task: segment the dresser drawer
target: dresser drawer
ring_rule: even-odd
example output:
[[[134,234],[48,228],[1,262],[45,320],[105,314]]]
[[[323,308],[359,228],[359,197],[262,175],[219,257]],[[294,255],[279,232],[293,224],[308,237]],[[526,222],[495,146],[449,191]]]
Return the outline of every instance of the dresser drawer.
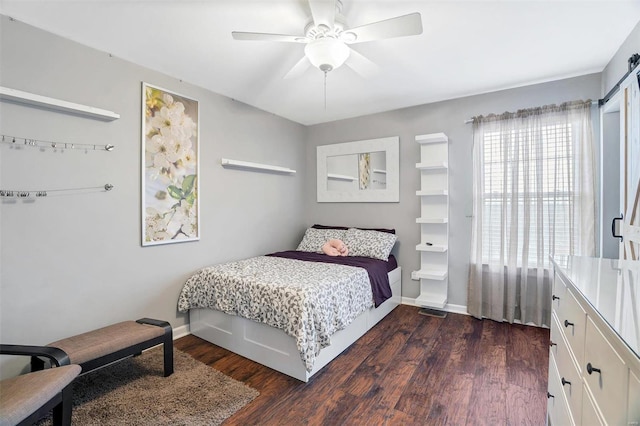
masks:
[[[593,396],[596,405],[609,424],[626,424],[628,393],[628,383],[629,379],[627,366],[591,319],[587,319],[585,357],[583,368],[583,375],[585,382]],[[601,371],[594,370],[589,374],[590,367]]]
[[[561,389],[565,396],[571,413],[576,424],[581,424],[582,402],[582,382],[581,375],[569,351],[556,317],[552,314],[551,329],[551,335],[555,337],[554,343],[557,343],[552,348],[552,355],[555,359],[556,364],[558,371]]]
[[[630,370],[629,379],[628,404],[628,421],[627,419],[629,425],[640,425],[640,378]]]
[[[553,287],[552,292],[552,309],[555,311],[559,310],[562,304],[564,303],[565,295],[567,288],[561,277],[554,273]]]
[[[575,425],[569,412],[564,394],[561,388],[560,378],[553,355],[550,356],[549,365],[548,407],[547,415],[550,425],[559,426]]]
[[[557,359],[558,353],[558,345],[559,341],[563,339],[562,334],[564,333],[560,329],[559,322],[554,311],[551,316],[550,333],[550,353],[554,355]]]
[[[594,402],[589,392],[588,387],[584,384],[583,395],[582,413],[583,425],[607,425],[602,420],[597,410]]]
[[[569,348],[573,354],[580,369],[584,368],[584,347],[585,341],[586,313],[581,307],[571,291],[567,290],[565,293],[564,298],[560,300],[560,304],[559,308],[555,310],[560,327],[567,340]]]

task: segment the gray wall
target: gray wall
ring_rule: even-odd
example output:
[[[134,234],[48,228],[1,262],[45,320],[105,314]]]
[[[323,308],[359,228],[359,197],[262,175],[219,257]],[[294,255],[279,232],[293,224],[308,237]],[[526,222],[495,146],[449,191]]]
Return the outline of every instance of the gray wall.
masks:
[[[619,240],[613,237],[611,231],[611,225],[613,218],[617,217],[621,214],[620,203],[620,161],[621,157],[620,152],[620,112],[602,113],[602,133],[601,152],[600,156],[602,165],[600,180],[602,188],[600,204],[601,208],[602,225],[601,248],[601,256],[607,258],[619,258]]]
[[[123,320],[151,317],[169,321],[175,328],[185,324],[188,318],[176,311],[177,296],[187,276],[206,265],[295,247],[302,236],[305,181],[305,127],[159,73],[138,66],[4,17],[0,20],[1,85],[7,87],[114,111],[122,117],[114,122],[104,122],[0,101],[0,133],[49,141],[116,145],[114,152],[54,151],[31,148],[17,149],[0,143],[0,188],[5,189],[45,189],[91,187],[112,183],[115,188],[111,191],[48,197],[31,202],[0,200],[0,338],[3,343],[44,344],[57,339]],[[141,248],[140,189],[141,84],[142,80],[200,101],[200,213],[201,237],[199,241]],[[223,169],[220,164],[221,157],[285,166],[299,171],[293,176]]]
[[[414,222],[420,212],[419,198],[414,194],[419,187],[419,173],[415,166],[420,157],[418,144],[413,140],[416,135],[440,132],[447,134],[450,140],[449,161],[450,195],[449,240],[449,304],[467,306],[467,282],[470,246],[472,200],[472,128],[464,121],[476,115],[501,112],[579,99],[597,99],[600,92],[600,73],[585,76],[419,106],[346,120],[311,126],[309,130],[306,168],[309,173],[306,195],[306,215],[308,223],[340,224],[367,227],[391,227],[397,229],[398,241],[396,251],[399,264],[403,267],[402,286],[403,297],[414,298],[419,294],[419,283],[410,279],[410,271],[419,269],[419,254],[414,249],[420,238],[420,227]],[[344,142],[377,138],[389,136],[400,136],[400,203],[317,203],[315,188],[316,158],[316,146]]]

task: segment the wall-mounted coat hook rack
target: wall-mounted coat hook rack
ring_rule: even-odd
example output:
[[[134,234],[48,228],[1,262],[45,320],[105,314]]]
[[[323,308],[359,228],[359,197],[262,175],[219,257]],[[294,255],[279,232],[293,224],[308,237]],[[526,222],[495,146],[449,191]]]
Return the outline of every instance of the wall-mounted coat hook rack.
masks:
[[[0,198],[41,198],[49,196],[51,193],[70,192],[82,192],[96,190],[104,190],[105,192],[110,191],[115,187],[111,184],[108,183],[102,186],[91,187],[75,188],[58,189],[46,190],[30,191],[20,190],[6,190],[0,189]]]
[[[81,143],[59,142],[41,140],[7,135],[2,134],[0,137],[0,142],[16,146],[24,146],[51,149],[71,149],[99,151],[106,151],[110,152],[114,150],[115,146],[111,144],[101,145],[103,144],[85,144]]]

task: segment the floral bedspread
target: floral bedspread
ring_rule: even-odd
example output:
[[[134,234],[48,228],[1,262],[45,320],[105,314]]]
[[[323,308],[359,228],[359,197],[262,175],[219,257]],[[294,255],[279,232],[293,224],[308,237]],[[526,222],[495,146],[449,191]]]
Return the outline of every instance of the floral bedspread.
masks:
[[[233,315],[238,315],[280,329],[296,339],[298,349],[307,371],[311,371],[316,357],[321,349],[330,345],[330,336],[349,325],[356,317],[374,305],[368,273],[365,269],[351,266],[304,261],[275,257],[262,256],[211,266],[198,271],[186,281],[178,300],[178,308],[181,313],[193,308],[211,308]]]

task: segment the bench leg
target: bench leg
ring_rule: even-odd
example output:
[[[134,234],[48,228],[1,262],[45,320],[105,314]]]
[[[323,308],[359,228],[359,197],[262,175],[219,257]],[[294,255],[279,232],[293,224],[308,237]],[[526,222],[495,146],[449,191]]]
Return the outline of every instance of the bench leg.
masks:
[[[171,333],[169,336],[165,335],[165,340],[163,345],[164,353],[164,377],[167,377],[174,373],[173,349],[173,341]]]
[[[135,321],[142,324],[147,324],[165,328],[164,329],[163,343],[164,355],[164,377],[167,377],[174,373],[173,350],[173,343],[172,328],[169,322],[147,318],[143,318]]]
[[[53,408],[52,418],[52,422],[54,426],[67,426],[71,425],[72,411],[72,402],[73,389],[72,391],[73,382],[68,385],[61,391],[62,395],[61,402]]]

